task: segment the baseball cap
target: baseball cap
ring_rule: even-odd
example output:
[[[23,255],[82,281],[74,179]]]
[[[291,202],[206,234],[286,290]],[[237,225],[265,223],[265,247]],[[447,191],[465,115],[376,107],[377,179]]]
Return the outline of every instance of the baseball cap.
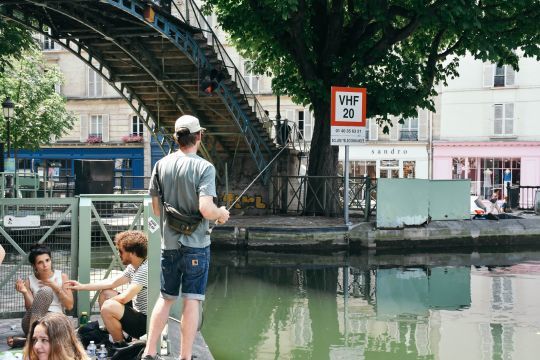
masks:
[[[183,115],[176,120],[175,125],[175,132],[177,132],[183,129],[188,129],[190,133],[195,133],[206,129],[201,127],[199,121],[199,119],[191,115]]]

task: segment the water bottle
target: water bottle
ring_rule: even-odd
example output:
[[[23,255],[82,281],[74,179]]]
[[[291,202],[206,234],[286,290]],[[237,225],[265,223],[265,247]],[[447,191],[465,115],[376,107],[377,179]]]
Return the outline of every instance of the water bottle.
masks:
[[[94,342],[95,341],[90,341],[90,343],[87,348],[87,353],[90,358],[93,359],[96,357],[96,348],[97,348]]]
[[[106,348],[104,344],[101,344],[100,348],[97,352],[97,359],[107,359],[107,357],[108,353]]]
[[[79,321],[79,326],[80,326],[84,325],[88,323],[88,316],[87,312],[81,312],[80,318]]]

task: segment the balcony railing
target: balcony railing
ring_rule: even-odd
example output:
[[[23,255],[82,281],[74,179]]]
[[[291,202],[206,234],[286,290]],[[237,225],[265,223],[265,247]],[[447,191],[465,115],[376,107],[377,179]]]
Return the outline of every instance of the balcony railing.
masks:
[[[418,130],[400,130],[399,136],[399,140],[402,141],[418,141]]]

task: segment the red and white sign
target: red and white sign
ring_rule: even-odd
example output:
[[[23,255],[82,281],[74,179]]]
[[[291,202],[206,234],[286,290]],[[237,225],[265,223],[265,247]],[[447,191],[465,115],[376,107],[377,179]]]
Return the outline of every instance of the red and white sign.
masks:
[[[331,145],[363,145],[366,141],[366,88],[336,87],[331,87]]]

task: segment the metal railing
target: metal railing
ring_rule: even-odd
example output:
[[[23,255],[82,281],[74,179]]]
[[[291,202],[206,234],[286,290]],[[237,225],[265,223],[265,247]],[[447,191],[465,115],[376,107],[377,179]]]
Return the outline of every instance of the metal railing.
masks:
[[[171,15],[177,17],[187,24],[200,30],[207,41],[208,45],[213,48],[217,56],[231,77],[237,85],[241,93],[245,96],[257,117],[266,129],[266,123],[271,121],[246,80],[231,58],[208,22],[205,16],[197,5],[194,0],[187,0],[181,7],[173,1]]]
[[[6,257],[2,265],[0,276],[0,318],[10,318],[21,317],[24,312],[24,299],[15,289],[14,285],[17,278],[26,279],[33,271],[27,259],[27,252],[30,246],[36,242],[48,245],[52,250],[52,257],[55,269],[59,269],[69,277],[85,283],[94,282],[120,274],[123,268],[113,241],[118,232],[136,229],[145,231],[149,239],[148,253],[149,267],[149,304],[147,308],[151,309],[159,294],[160,242],[159,219],[155,218],[151,210],[151,200],[149,196],[137,195],[91,195],[78,198],[16,199],[0,198],[0,206],[6,216],[12,217],[15,226],[3,223],[4,217],[0,219],[0,243],[6,250]],[[82,311],[99,312],[96,302],[97,297],[96,292],[80,291],[75,294],[77,299],[76,306],[72,313],[80,315]],[[28,222],[27,216],[31,216],[35,219],[33,224]]]
[[[540,186],[531,186],[515,185],[513,186],[507,183],[505,189],[505,196],[509,196],[507,202],[510,208],[529,211],[533,211],[535,207],[536,201],[536,197],[537,193],[540,189]]]
[[[323,209],[324,214],[328,216],[342,216],[344,203],[344,177],[338,176],[272,176],[271,180],[270,193],[270,208],[275,213],[302,215],[313,215],[313,209]],[[376,180],[369,177],[349,177],[349,209],[353,215],[360,213],[366,221],[376,210]]]
[[[404,141],[418,141],[418,130],[400,130],[399,135],[399,140]]]
[[[0,273],[0,318],[8,318],[21,317],[25,310],[23,297],[15,289],[15,282],[18,278],[25,279],[34,272],[28,261],[28,250],[35,243],[45,244],[51,248],[54,268],[60,270],[71,278],[77,278],[78,218],[78,199],[72,198],[67,199],[9,198],[0,198],[0,244],[6,249],[6,255]]]
[[[268,132],[278,146],[284,146],[285,144],[289,147],[300,152],[305,153],[309,152],[310,141],[306,140],[303,133],[299,130],[298,124],[293,121],[285,119],[286,120],[272,120],[266,124],[269,126]]]

